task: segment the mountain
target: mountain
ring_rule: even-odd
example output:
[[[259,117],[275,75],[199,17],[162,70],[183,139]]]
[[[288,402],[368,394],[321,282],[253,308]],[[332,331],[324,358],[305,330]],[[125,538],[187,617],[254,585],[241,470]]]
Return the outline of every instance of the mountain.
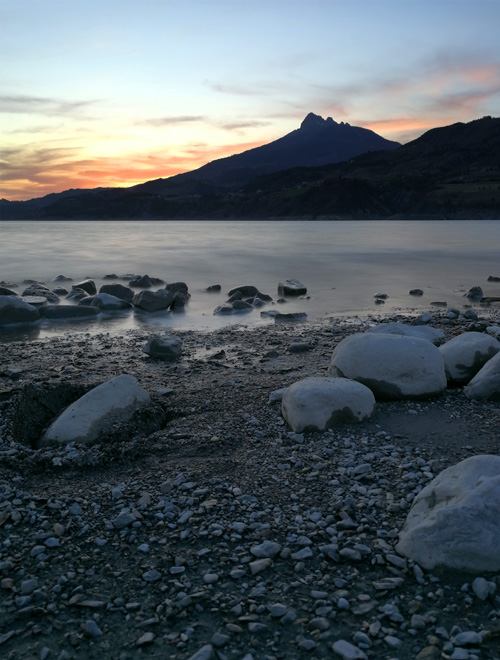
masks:
[[[221,193],[238,188],[257,176],[300,166],[312,167],[339,162],[370,151],[391,150],[400,147],[399,143],[387,140],[370,130],[345,123],[337,123],[330,116],[326,120],[310,112],[302,122],[300,128],[268,144],[234,155],[213,161],[193,171],[181,174],[165,179],[159,179],[135,186],[134,189],[142,192],[161,194],[200,194]]]
[[[483,218],[500,219],[500,118],[484,117],[468,123],[460,123],[430,130],[417,139],[402,146],[387,141],[370,131],[322,118],[310,113],[299,129],[267,145],[212,162],[196,170],[169,178],[151,181],[129,188],[70,191],[27,202],[0,201],[0,218],[89,219],[272,219],[289,218],[366,219],[405,218],[412,219]]]

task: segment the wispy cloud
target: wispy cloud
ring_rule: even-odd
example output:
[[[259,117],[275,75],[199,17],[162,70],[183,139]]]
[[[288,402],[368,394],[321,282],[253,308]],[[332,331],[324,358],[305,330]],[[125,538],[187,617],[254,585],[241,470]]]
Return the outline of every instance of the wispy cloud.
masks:
[[[146,119],[136,123],[143,125],[147,125],[155,127],[161,127],[179,124],[189,123],[196,122],[201,122],[206,121],[206,117],[201,115],[187,115],[183,116],[170,116]]]
[[[33,114],[49,116],[78,116],[83,110],[96,103],[96,101],[69,101],[56,98],[42,97],[23,95],[0,95],[0,112],[14,114]]]

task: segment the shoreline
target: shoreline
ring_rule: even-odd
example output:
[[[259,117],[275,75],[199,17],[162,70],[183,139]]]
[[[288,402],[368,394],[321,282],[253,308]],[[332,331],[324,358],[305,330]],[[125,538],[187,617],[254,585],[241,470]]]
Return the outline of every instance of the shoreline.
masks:
[[[5,542],[0,546],[1,600],[0,648],[11,658],[159,658],[173,660],[249,660],[335,657],[331,646],[342,639],[370,659],[451,657],[456,627],[481,634],[480,658],[498,659],[500,576],[483,576],[497,582],[496,594],[482,600],[472,589],[472,576],[432,574],[396,554],[394,546],[415,494],[444,468],[474,454],[498,454],[500,419],[499,403],[468,401],[460,388],[449,388],[442,396],[428,400],[379,402],[372,421],[307,435],[292,433],[281,416],[279,403],[269,403],[269,394],[309,375],[325,375],[334,347],[343,337],[366,328],[362,319],[336,317],[322,323],[226,327],[208,332],[173,332],[185,341],[181,360],[170,363],[152,360],[141,349],[153,332],[144,327],[121,334],[80,334],[0,344],[3,370],[0,380],[0,528]],[[88,388],[121,373],[131,373],[153,396],[152,414],[141,417],[131,428],[117,427],[100,446],[35,450],[9,437],[14,426],[25,439],[42,425],[49,409],[69,386]],[[433,311],[433,323],[449,338],[468,328],[469,321],[447,319],[446,312]],[[280,545],[277,555],[259,557],[255,554],[266,540]],[[312,343],[307,353],[288,352],[293,339]],[[390,313],[378,320],[408,320],[407,316]],[[499,310],[489,308],[489,320],[499,321]],[[480,656],[469,647],[470,660]]]

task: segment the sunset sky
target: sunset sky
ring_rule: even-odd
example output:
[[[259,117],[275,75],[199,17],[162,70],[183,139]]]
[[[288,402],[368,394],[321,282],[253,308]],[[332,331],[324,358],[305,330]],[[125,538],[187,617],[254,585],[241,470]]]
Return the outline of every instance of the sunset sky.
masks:
[[[308,112],[369,128],[390,139],[407,142],[433,127],[490,115],[500,116],[500,0],[0,0],[0,97],[1,165],[0,198],[27,199],[72,188],[126,186],[196,168],[209,161],[269,142],[295,130]]]

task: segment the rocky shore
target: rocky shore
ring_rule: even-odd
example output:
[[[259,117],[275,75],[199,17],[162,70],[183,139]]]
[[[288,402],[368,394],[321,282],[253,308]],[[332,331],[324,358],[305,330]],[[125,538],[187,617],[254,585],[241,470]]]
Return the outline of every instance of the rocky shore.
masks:
[[[375,416],[359,424],[340,424],[324,432],[296,433],[285,423],[275,392],[309,376],[327,376],[333,350],[345,337],[368,329],[378,322],[412,320],[395,316],[385,319],[332,319],[320,324],[277,324],[248,330],[242,325],[208,333],[178,333],[183,343],[182,356],[174,361],[155,360],[142,350],[152,335],[145,329],[130,331],[120,336],[76,334],[34,341],[0,344],[0,654],[12,660],[101,658],[183,660],[299,660],[303,658],[499,660],[500,656],[500,575],[428,571],[394,549],[415,496],[439,473],[469,456],[499,453],[500,404],[467,399],[460,385],[423,401],[377,401]],[[151,404],[126,424],[117,424],[96,444],[37,448],[38,440],[52,419],[83,393],[120,374],[131,374],[150,395]],[[471,328],[471,320],[436,311],[429,322],[449,339]],[[489,324],[499,324],[499,309],[489,308],[478,315]]]

